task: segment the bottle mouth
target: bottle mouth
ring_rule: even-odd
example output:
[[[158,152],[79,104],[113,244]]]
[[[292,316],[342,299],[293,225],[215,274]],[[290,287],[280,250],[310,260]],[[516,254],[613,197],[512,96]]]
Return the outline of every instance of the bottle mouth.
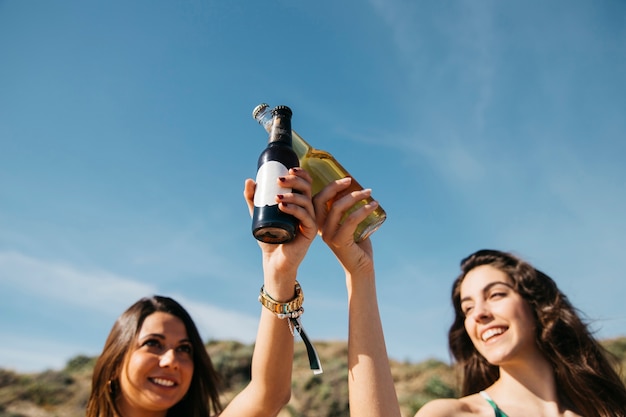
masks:
[[[291,108],[285,105],[279,105],[272,109],[272,114],[275,115],[284,115],[290,117],[293,115]]]
[[[252,114],[253,118],[256,119],[259,113],[263,112],[264,111],[269,108],[269,104],[265,103],[261,103],[254,108]]]

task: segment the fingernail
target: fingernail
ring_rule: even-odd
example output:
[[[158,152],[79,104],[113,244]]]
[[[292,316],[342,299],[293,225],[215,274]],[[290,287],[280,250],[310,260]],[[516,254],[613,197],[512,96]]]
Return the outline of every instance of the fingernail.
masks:
[[[284,177],[280,177],[277,179],[281,182],[285,182],[286,180],[286,178]]]
[[[284,198],[284,195],[282,194],[278,194],[277,197],[280,201],[281,200]]]
[[[339,180],[337,181],[341,184],[343,184],[351,182],[351,177],[345,177]]]

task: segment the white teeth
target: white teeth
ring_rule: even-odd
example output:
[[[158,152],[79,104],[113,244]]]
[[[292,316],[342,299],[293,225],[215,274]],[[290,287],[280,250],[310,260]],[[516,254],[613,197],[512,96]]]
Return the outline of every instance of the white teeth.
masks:
[[[505,329],[501,328],[493,328],[486,331],[482,334],[482,341],[486,341],[492,337],[500,334],[504,333]]]
[[[153,378],[152,381],[157,384],[160,385],[170,387],[174,385],[175,384],[173,381],[165,379],[159,378]]]

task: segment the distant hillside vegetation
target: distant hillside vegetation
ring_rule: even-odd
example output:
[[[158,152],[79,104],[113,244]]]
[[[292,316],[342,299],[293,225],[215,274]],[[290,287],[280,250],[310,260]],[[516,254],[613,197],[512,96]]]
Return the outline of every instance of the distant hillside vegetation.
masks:
[[[84,417],[85,406],[89,394],[91,374],[96,357],[77,356],[69,361],[62,371],[47,371],[35,374],[19,374],[9,370],[0,370],[0,417]],[[306,352],[302,344],[298,343],[294,363],[293,392],[291,401],[281,413],[279,417],[348,417],[347,362],[347,343],[316,341],[315,345],[322,361],[324,373],[315,377],[309,369]],[[431,360],[415,363],[391,360],[391,367],[404,417],[412,417],[425,402],[435,398],[458,396],[457,377],[452,367],[438,360]],[[230,341],[211,341],[206,346],[216,367],[223,377],[225,404],[249,382],[253,346]],[[608,350],[620,360],[622,367],[626,372],[626,337],[602,341]]]

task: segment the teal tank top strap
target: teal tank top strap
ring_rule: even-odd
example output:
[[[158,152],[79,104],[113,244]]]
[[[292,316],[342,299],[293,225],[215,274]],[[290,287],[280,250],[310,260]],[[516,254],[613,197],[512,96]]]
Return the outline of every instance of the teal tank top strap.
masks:
[[[508,417],[497,405],[491,398],[487,393],[486,391],[480,391],[480,393],[487,402],[491,405],[494,410],[495,413],[495,417]]]

